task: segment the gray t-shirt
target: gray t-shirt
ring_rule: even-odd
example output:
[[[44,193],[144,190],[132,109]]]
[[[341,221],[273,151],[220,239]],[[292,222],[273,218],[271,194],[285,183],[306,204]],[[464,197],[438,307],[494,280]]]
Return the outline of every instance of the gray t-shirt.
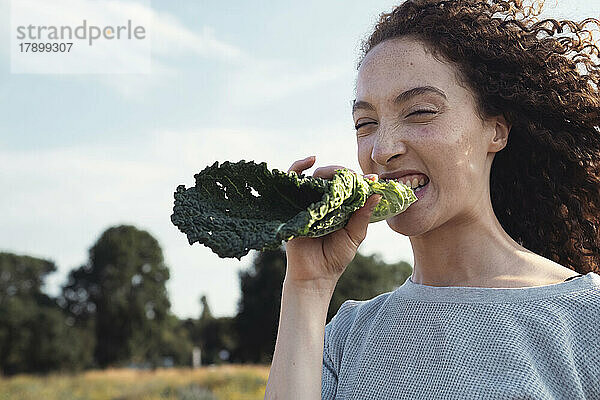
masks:
[[[322,381],[322,399],[442,399],[446,400],[493,399],[576,399],[600,400],[600,275],[592,272],[580,277],[552,285],[518,288],[441,287],[416,284],[409,278],[397,289],[366,301],[349,300],[343,303],[335,316],[325,327]]]

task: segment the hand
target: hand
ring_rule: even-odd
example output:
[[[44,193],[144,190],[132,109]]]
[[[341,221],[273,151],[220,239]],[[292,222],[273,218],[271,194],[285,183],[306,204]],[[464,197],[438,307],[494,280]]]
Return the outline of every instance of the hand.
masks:
[[[306,237],[296,237],[286,243],[287,266],[286,281],[308,288],[329,289],[333,290],[339,278],[355,256],[359,246],[366,236],[367,228],[372,211],[381,198],[381,195],[371,195],[364,206],[354,212],[344,228],[335,231],[321,237],[312,238]],[[312,156],[302,160],[295,161],[288,170],[300,174],[305,170],[313,166],[316,157]],[[337,169],[346,167],[334,165],[317,168],[312,176],[327,179],[331,179]]]

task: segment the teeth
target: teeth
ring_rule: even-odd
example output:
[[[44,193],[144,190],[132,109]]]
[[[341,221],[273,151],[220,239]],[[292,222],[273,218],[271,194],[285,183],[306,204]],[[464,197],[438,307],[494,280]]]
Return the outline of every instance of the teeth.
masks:
[[[404,183],[401,179],[400,182],[401,182],[405,184],[405,185],[414,189],[415,188],[418,186],[419,186],[419,182],[417,178],[414,178],[412,181],[407,179]]]
[[[406,179],[406,181],[399,179],[397,181],[413,189],[415,189],[419,186],[424,186],[426,181],[425,178],[417,178],[413,178],[412,181],[410,179]]]

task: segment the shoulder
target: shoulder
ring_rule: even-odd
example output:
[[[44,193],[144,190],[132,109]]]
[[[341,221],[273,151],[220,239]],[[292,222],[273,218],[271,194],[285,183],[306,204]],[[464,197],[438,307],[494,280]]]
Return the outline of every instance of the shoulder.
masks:
[[[572,317],[581,321],[589,322],[589,326],[594,325],[600,320],[600,275],[591,272],[581,277],[573,280],[581,279],[583,283],[579,289],[567,294],[563,297],[564,301],[563,306],[572,312]]]
[[[576,285],[572,291],[565,293],[565,296],[572,300],[576,304],[580,305],[599,306],[600,304],[600,275],[594,272],[590,272],[580,277],[575,277],[566,282],[574,282],[573,285]]]
[[[340,307],[338,311],[330,322],[338,326],[348,326],[355,322],[357,318],[363,318],[366,316],[371,316],[381,308],[393,292],[386,292],[368,300],[346,300]]]
[[[340,307],[337,312],[325,328],[325,345],[333,347],[342,346],[346,342],[349,332],[358,329],[362,329],[371,324],[379,313],[385,306],[394,291],[381,294],[369,300],[346,300]]]

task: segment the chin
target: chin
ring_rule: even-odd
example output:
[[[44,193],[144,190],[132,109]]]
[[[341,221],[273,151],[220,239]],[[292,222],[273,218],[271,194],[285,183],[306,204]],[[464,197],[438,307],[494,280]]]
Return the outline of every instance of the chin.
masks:
[[[417,223],[413,223],[410,218],[406,218],[407,216],[403,213],[386,219],[386,222],[392,230],[405,236],[416,236],[426,232],[427,231],[422,224],[425,221],[417,221]]]

